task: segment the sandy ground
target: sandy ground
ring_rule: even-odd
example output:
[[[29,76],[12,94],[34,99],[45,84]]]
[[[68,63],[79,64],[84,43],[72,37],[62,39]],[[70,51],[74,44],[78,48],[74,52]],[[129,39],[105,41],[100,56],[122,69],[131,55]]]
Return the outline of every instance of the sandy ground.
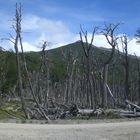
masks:
[[[66,124],[65,125],[59,124],[60,125],[50,124],[43,125],[35,124],[24,124],[4,123],[0,123],[0,140],[140,140],[140,121],[131,121],[129,122],[125,122],[107,123],[87,124],[78,124],[74,125]]]

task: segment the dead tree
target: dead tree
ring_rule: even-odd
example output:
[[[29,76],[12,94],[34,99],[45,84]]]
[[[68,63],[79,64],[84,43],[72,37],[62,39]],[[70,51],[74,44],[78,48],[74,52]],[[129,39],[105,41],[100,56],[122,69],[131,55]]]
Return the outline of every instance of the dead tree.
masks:
[[[139,58],[135,55],[136,57],[138,68],[138,102],[140,105],[140,62]],[[140,28],[136,30],[136,32],[135,36],[137,41],[136,41],[139,45],[140,43]]]
[[[118,27],[120,24],[112,24],[106,25],[105,23],[105,29],[103,29],[102,33],[105,37],[107,41],[111,48],[111,52],[109,57],[104,63],[103,68],[103,72],[102,76],[103,80],[102,87],[102,106],[106,108],[108,103],[108,99],[107,92],[108,90],[106,85],[107,85],[108,69],[108,67],[110,63],[113,58],[115,51],[115,49],[117,45],[117,39],[118,39],[115,35],[115,31]]]
[[[25,102],[23,94],[22,77],[21,68],[21,61],[22,61],[25,71],[27,75],[27,80],[28,78],[29,85],[31,92],[32,95],[34,100],[38,107],[41,114],[45,119],[49,120],[48,116],[45,113],[41,107],[37,99],[36,98],[33,88],[31,80],[29,74],[27,66],[26,61],[24,54],[22,41],[21,32],[21,28],[22,14],[22,10],[21,5],[20,3],[19,8],[17,4],[16,5],[16,14],[15,18],[16,26],[13,26],[14,30],[15,28],[16,36],[14,46],[15,46],[16,56],[17,68],[18,74],[19,88],[19,92],[21,99],[23,110],[25,114],[26,118],[29,118],[25,104]],[[22,54],[22,60],[21,57],[19,55],[18,47],[18,43],[20,45]]]
[[[3,90],[4,92],[3,86],[6,81],[6,77],[8,68],[6,61],[7,57],[4,51],[6,51],[2,48],[0,48],[0,95],[1,97]]]
[[[122,48],[123,48],[124,60],[122,63],[124,67],[125,73],[125,98],[130,100],[131,96],[130,98],[130,91],[129,76],[129,65],[128,50],[128,41],[127,36],[123,36],[122,38],[121,36]]]
[[[13,25],[14,31],[15,29],[16,36],[13,43],[14,43],[15,53],[16,51],[16,57],[17,71],[18,79],[19,91],[19,95],[21,99],[22,107],[23,110],[26,118],[29,118],[27,111],[24,97],[23,92],[23,88],[22,84],[23,80],[22,82],[21,66],[21,60],[20,58],[18,45],[19,39],[21,32],[21,4],[18,6],[16,3],[16,12],[14,22],[15,20],[15,25]]]
[[[50,89],[50,62],[48,56],[48,54],[46,48],[48,46],[48,42],[46,41],[45,40],[42,46],[42,52],[41,50],[42,54],[42,55],[41,59],[42,58],[41,62],[42,60],[40,68],[40,73],[42,81],[42,86],[44,93],[43,91],[44,102],[43,100],[44,104],[43,102],[45,108],[49,107],[48,106],[48,100]]]
[[[67,73],[65,85],[64,99],[64,103],[66,104],[71,101],[71,102],[75,101],[72,99],[74,99],[73,94],[73,90],[72,92],[73,86],[71,85],[75,85],[74,80],[74,75],[75,67],[77,60],[77,55],[72,52],[72,50],[69,50],[67,54],[65,51],[64,53],[62,49],[62,54],[65,62],[66,64]]]
[[[27,67],[26,60],[24,54],[23,48],[21,35],[19,35],[20,43],[22,52],[24,67],[27,75],[28,83],[29,81],[29,85],[31,92],[31,93],[36,104],[37,104],[37,108],[38,107],[41,114],[45,119],[49,121],[50,119],[49,118],[44,111],[38,101],[35,95],[35,94],[31,80],[29,74]]]
[[[138,57],[137,57],[135,53],[136,61],[137,61],[137,65],[138,77],[138,95],[137,98],[138,96],[137,100],[139,105],[140,105],[140,61]]]
[[[139,27],[136,31],[135,35],[136,39],[136,42],[139,43],[140,43],[140,29]]]
[[[92,50],[94,38],[96,31],[97,33],[97,28],[94,28],[93,33],[92,31],[92,36],[90,42],[88,40],[88,35],[87,31],[83,31],[82,26],[81,28],[80,37],[81,43],[85,58],[85,66],[84,66],[86,77],[85,76],[86,80],[86,86],[85,84],[86,88],[85,86],[86,90],[86,93],[87,97],[86,95],[87,102],[89,105],[87,106],[93,109],[95,106],[95,95],[93,87],[94,83],[93,85],[92,70],[92,62],[91,64],[92,60],[90,59],[94,59],[92,55]]]

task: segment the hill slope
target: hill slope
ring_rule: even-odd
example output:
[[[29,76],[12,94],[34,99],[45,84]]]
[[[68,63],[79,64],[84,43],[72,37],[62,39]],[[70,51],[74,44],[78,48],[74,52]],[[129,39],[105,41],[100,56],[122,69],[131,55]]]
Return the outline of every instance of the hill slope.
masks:
[[[60,47],[55,49],[49,50],[47,51],[48,57],[48,59],[52,62],[50,62],[52,66],[51,73],[55,78],[55,80],[58,80],[64,77],[66,73],[66,64],[63,63],[67,61],[69,60],[65,60],[66,58],[65,59],[63,55],[64,53],[67,57],[70,50],[74,56],[75,54],[79,60],[80,62],[83,56],[84,56],[82,46],[81,48],[81,43],[82,42],[78,41],[77,42],[63,46]],[[4,60],[4,61],[1,59],[1,64],[0,62],[1,67],[1,71],[3,67],[3,69],[6,69],[6,74],[4,75],[6,78],[5,82],[1,85],[7,91],[12,86],[16,83],[16,69],[15,54],[12,52],[3,52],[1,49],[0,55],[1,53],[0,57],[6,60]],[[27,52],[29,53],[25,53],[27,64],[29,71],[33,71],[38,70],[41,64],[41,52]],[[93,57],[93,59],[94,59],[98,60],[98,64],[99,62],[101,67],[103,64],[109,56],[111,50],[110,49],[102,48],[98,48],[94,46],[91,49]],[[122,53],[118,54],[118,51],[116,51],[114,59],[111,63],[110,66],[110,70],[111,70],[115,63],[115,69],[117,69],[116,73],[120,73],[118,75],[118,80],[123,80],[124,74],[123,75],[124,72],[122,62],[120,62],[120,56],[123,57],[123,55]],[[132,67],[133,71],[132,69],[133,73],[132,76],[135,76],[137,69],[137,63],[135,58],[133,57],[135,56],[129,56],[130,67]],[[4,65],[3,63],[5,61]],[[2,70],[1,73],[2,75]]]

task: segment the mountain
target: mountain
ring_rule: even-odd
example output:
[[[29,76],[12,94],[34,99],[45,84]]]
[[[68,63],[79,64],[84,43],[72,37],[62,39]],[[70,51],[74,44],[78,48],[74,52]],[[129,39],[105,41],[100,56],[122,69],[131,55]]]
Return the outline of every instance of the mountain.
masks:
[[[71,51],[73,55],[75,55],[78,59],[79,66],[84,56],[83,49],[80,41],[79,41],[63,46],[53,49],[47,51],[48,59],[51,66],[50,74],[54,81],[58,81],[65,78],[67,74],[66,72],[66,68],[67,62],[69,58],[69,52]],[[17,81],[15,55],[13,52],[3,51],[1,48],[0,52],[0,56],[1,60],[0,63],[1,67],[0,76],[3,77],[3,81],[1,81],[0,87],[2,91],[6,92],[10,91],[8,90],[15,85]],[[124,72],[124,55],[116,50],[114,58],[111,63],[109,69],[109,82],[112,83],[111,76],[112,78],[112,71],[115,66],[115,73],[117,81],[123,81],[125,73]],[[30,72],[36,71],[40,69],[42,59],[41,54],[42,56],[42,52],[26,52],[25,55],[27,63],[27,66]],[[98,62],[100,69],[99,67],[100,71],[102,67],[104,62],[106,61],[109,56],[111,52],[111,49],[108,49],[100,47],[92,46],[91,48],[91,52],[93,57],[90,58],[94,60],[94,61],[98,61]],[[129,55],[128,59],[129,58],[131,78],[133,80],[135,79],[138,73],[137,70],[137,62],[134,56]],[[65,54],[67,58],[63,58],[63,54]]]

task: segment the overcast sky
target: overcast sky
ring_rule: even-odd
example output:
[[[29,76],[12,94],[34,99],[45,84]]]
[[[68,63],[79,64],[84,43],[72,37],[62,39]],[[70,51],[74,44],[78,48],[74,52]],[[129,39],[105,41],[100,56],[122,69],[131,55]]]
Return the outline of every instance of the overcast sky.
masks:
[[[119,22],[123,23],[119,28],[116,33],[116,35],[127,34],[129,38],[129,53],[133,54],[134,52],[140,56],[140,45],[136,44],[136,40],[135,40],[134,36],[136,29],[140,27],[140,0],[0,0],[0,16],[1,20],[0,25],[0,38],[10,37],[8,33],[12,34],[12,19],[14,18],[15,10],[15,2],[22,2],[23,10],[23,19],[22,23],[24,51],[35,51],[40,49],[38,48],[44,40],[52,43],[48,48],[51,48],[70,43],[79,40],[80,23],[83,27],[83,28],[89,32],[89,39],[94,26],[102,27],[106,21],[106,23],[119,23]],[[99,36],[97,35],[93,44],[100,47],[109,47],[106,42],[103,36]],[[7,49],[13,49],[12,44],[8,44],[6,41],[1,41],[1,46]]]

